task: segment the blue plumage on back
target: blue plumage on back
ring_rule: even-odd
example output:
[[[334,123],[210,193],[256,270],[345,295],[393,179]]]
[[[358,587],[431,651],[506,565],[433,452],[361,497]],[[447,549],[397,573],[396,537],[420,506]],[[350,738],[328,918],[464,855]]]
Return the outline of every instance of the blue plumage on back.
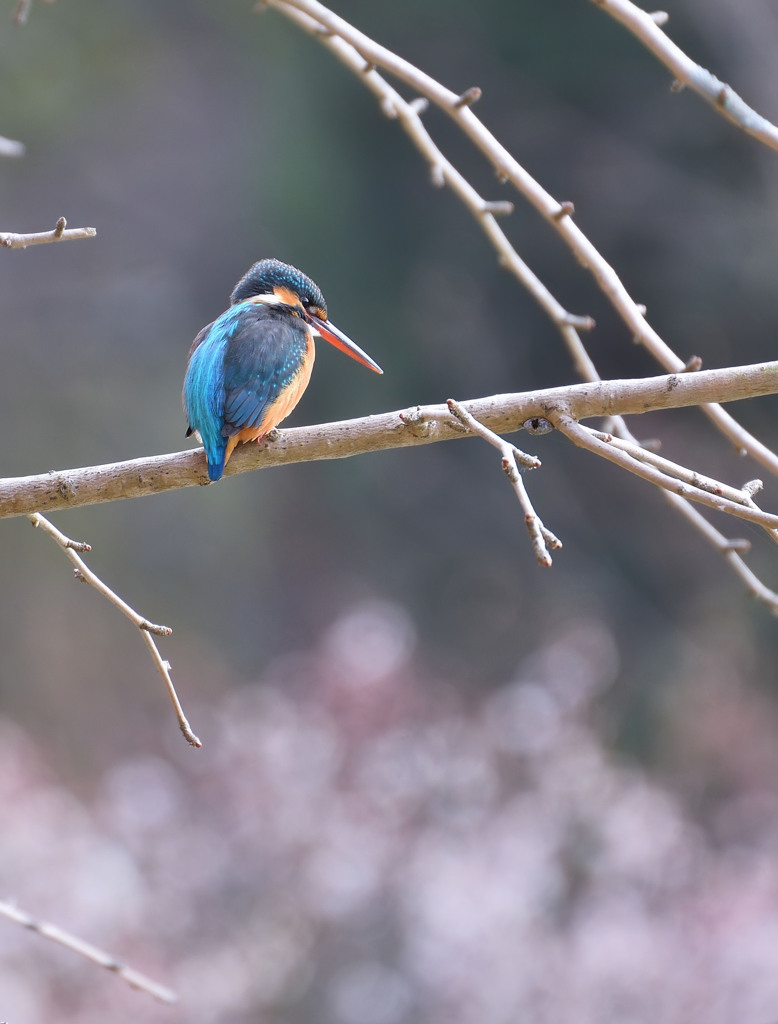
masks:
[[[224,365],[228,343],[233,336],[240,317],[241,307],[232,307],[226,311],[213,323],[201,331],[194,343],[184,383],[184,404],[191,431],[196,430],[199,434],[206,452],[209,478],[213,481],[218,480],[223,474],[227,439],[223,434],[225,393],[224,378]]]
[[[199,432],[207,456],[209,480],[216,481],[223,475],[229,439],[244,430],[259,427],[268,409],[299,372],[306,355],[308,335],[305,326],[298,318],[269,306],[243,301],[227,310],[215,322],[204,329],[195,341],[184,384],[184,403],[191,430]]]

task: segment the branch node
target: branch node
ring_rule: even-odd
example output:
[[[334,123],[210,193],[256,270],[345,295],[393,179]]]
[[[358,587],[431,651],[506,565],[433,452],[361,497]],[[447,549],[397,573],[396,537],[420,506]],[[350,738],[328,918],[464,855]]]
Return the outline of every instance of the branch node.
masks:
[[[65,547],[78,552],[91,552],[92,549],[90,543],[75,541],[68,538]]]
[[[552,423],[547,419],[543,417],[532,417],[522,423],[522,428],[532,435],[540,435],[548,433],[555,429]]]
[[[430,168],[430,180],[433,186],[437,188],[442,188],[445,184],[445,173],[441,164],[432,164]]]
[[[683,372],[694,372],[698,371],[702,368],[703,362],[701,357],[696,355],[691,355],[687,360],[683,368]]]
[[[751,549],[752,545],[750,540],[743,538],[735,538],[727,541],[723,546],[724,550],[740,553],[748,553]]]
[[[513,202],[509,201],[497,200],[499,201],[485,201],[482,207],[482,214],[490,214],[494,216],[506,216],[511,214],[515,211],[515,206]]]
[[[382,99],[380,103],[380,109],[389,120],[396,120],[398,115],[397,108],[390,98],[387,96]]]
[[[671,83],[670,88],[671,93],[680,93],[686,88],[686,84],[679,79],[675,78]]]
[[[479,101],[482,95],[481,87],[473,86],[463,92],[454,102],[454,109],[459,109],[470,106]]]
[[[523,469],[538,469],[542,467],[542,462],[538,457],[526,453],[512,445],[512,452],[517,464]]]
[[[145,619],[138,623],[139,629],[161,636],[171,636],[173,631],[172,628],[162,625],[157,625]]]
[[[665,11],[658,10],[650,13],[649,16],[657,26],[664,26],[669,20],[669,14]]]
[[[741,490],[752,498],[762,490],[764,486],[762,479],[754,479],[747,482],[742,486]]]
[[[408,106],[418,115],[422,114],[429,108],[429,100],[425,97],[417,97],[409,102]]]
[[[552,215],[552,219],[558,222],[559,221],[568,216],[572,216],[574,214],[575,210],[574,204],[570,201],[565,201],[560,203],[559,208]]]
[[[517,467],[514,462],[504,456],[501,461],[501,467],[512,483],[515,483],[519,475]]]
[[[728,86],[723,85],[716,95],[716,103],[718,106],[723,108],[726,104],[728,100],[730,91]]]
[[[67,225],[66,218],[63,216],[58,219],[55,226],[54,233],[54,237],[57,239],[61,239]]]
[[[579,331],[592,331],[596,326],[596,322],[593,317],[586,315],[578,315],[566,313],[562,321],[562,325],[571,327]]]
[[[498,166],[495,171],[497,179],[500,184],[506,184],[510,179],[508,172],[503,168]]]
[[[410,430],[413,435],[419,437],[426,437],[430,435],[436,427],[434,421],[424,417],[419,406],[417,406],[398,414],[400,419]]]

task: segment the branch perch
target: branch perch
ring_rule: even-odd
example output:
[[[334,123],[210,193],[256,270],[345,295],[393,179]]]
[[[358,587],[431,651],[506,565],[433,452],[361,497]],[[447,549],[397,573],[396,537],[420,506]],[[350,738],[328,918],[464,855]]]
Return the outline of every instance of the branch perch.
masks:
[[[66,228],[67,222],[64,217],[60,217],[53,230],[35,233],[26,233],[0,232],[0,246],[11,249],[23,249],[33,245],[96,237],[96,228],[90,227],[74,228],[70,229]]]
[[[8,902],[0,901],[0,915],[13,922],[47,939],[60,945],[115,974],[132,987],[145,992],[161,1002],[168,1004],[178,1003],[178,997],[175,992],[157,983],[110,955],[54,925],[34,919]]]
[[[492,396],[463,403],[469,413],[488,429],[500,434],[515,432],[531,418],[547,418],[548,409],[566,408],[575,419],[643,413],[655,409],[682,408],[710,400],[727,402],[778,392],[778,361],[748,366],[626,380],[589,382],[523,393]],[[105,465],[45,473],[34,476],[0,479],[0,518],[84,506],[208,483],[202,448]],[[283,430],[274,441],[239,446],[227,467],[226,476],[285,464],[348,457],[369,452],[455,439],[467,436],[443,423],[429,422],[423,431],[401,419],[402,410],[357,419]],[[420,408],[422,418],[433,420],[449,413],[445,404]]]
[[[43,516],[36,512],[27,516],[34,527],[42,529],[61,547],[74,566],[76,578],[89,584],[118,609],[139,628],[156,667],[162,677],[177,717],[180,729],[187,741],[194,747],[201,747],[202,743],[192,730],[183,711],[172,680],[170,663],[162,659],[152,635],[167,636],[172,635],[172,629],[166,626],[153,624],[141,616],[104,583],[86,564],[79,553],[91,551],[90,545],[84,542],[73,541],[58,530]]]

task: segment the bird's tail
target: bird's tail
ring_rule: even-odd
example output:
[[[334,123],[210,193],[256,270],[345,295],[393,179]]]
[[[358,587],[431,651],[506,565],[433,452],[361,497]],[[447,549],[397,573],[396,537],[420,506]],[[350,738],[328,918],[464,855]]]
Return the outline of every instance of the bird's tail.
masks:
[[[211,453],[207,453],[208,465],[208,475],[211,482],[217,482],[223,475],[225,467],[225,450],[223,449],[219,454]]]

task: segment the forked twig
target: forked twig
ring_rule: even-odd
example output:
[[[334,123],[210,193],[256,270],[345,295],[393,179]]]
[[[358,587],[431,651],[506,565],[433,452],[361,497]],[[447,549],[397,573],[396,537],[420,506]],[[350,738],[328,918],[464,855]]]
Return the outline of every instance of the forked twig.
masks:
[[[194,747],[201,747],[202,743],[192,730],[184,713],[172,680],[170,663],[162,658],[152,635],[165,636],[171,635],[172,631],[169,627],[152,623],[140,615],[103,582],[86,564],[78,552],[89,552],[91,548],[89,544],[72,540],[55,528],[44,516],[36,512],[27,516],[33,527],[42,529],[61,547],[75,567],[76,578],[89,584],[118,609],[139,628],[156,667],[162,677],[177,717],[180,729],[186,740]]]
[[[655,16],[640,8],[629,0],[591,0],[636,36],[674,75],[676,86],[685,85],[698,94],[720,114],[732,123],[773,150],[778,150],[778,127],[756,112],[728,85],[693,60],[673,42],[661,28]]]
[[[587,428],[591,436],[605,443],[622,450],[639,463],[644,463],[698,489],[759,512],[762,511],[752,497],[763,488],[763,482],[759,480],[751,480],[740,489],[706,476],[663,457],[626,438],[615,436],[609,433]],[[766,531],[774,541],[778,542],[778,529],[765,526]]]
[[[741,491],[703,477],[683,467],[676,467],[681,471],[678,477],[666,471],[676,465],[666,460],[660,460],[647,454],[641,458],[635,456],[630,445],[614,443],[615,439],[611,435],[596,431],[584,426],[563,410],[549,410],[547,416],[556,428],[576,445],[602,457],[654,485],[718,511],[725,512],[763,527],[774,537],[778,522],[778,515],[765,512],[758,508],[747,491]],[[690,482],[694,477],[698,478],[695,483]]]
[[[67,228],[67,220],[60,216],[53,230],[35,233],[0,232],[0,246],[11,249],[23,249],[32,245],[42,244],[95,237],[97,232],[94,227]]]
[[[178,1003],[178,995],[168,988],[159,984],[107,953],[52,924],[34,919],[8,902],[0,901],[0,915],[13,922],[47,939],[60,945],[115,974],[133,988],[145,992],[161,1002],[168,1004]]]
[[[448,399],[446,403],[450,414],[467,432],[475,434],[497,449],[501,455],[501,465],[513,487],[524,513],[524,518],[538,564],[549,567],[553,564],[548,548],[557,549],[562,548],[562,543],[544,524],[535,511],[521,476],[521,469],[539,468],[542,462],[536,457],[525,453],[480,422],[456,400]],[[446,414],[423,415],[420,410],[415,416],[400,416],[404,421],[418,423],[431,420],[446,421]]]

